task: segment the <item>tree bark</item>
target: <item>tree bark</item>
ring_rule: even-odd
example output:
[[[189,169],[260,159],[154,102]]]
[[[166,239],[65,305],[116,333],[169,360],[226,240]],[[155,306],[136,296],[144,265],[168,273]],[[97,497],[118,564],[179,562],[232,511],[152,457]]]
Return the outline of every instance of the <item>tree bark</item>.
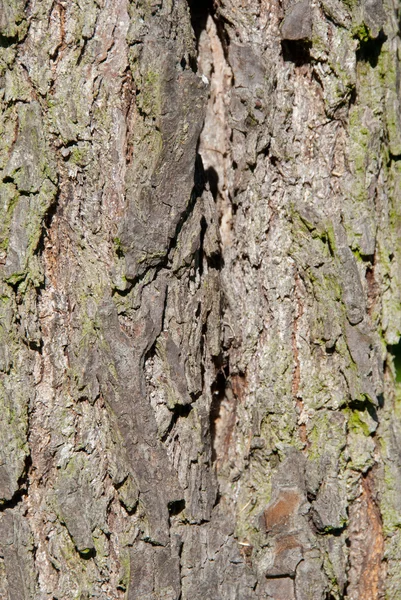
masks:
[[[0,0],[0,214],[0,403],[0,597],[10,600],[124,599],[131,600],[316,600],[401,598],[401,377],[397,376],[401,327],[401,139],[399,6],[391,0],[214,0]]]

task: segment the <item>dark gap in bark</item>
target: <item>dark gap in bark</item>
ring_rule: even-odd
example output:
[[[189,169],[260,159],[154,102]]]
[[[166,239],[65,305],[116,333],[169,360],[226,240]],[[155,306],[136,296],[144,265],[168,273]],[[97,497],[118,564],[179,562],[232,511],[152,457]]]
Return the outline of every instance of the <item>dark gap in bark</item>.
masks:
[[[352,410],[358,410],[359,412],[363,412],[366,410],[372,419],[378,424],[378,420],[377,413],[375,408],[369,400],[353,400],[348,403],[348,407]]]
[[[401,160],[401,154],[394,154],[390,152],[389,155],[389,163],[393,162],[397,162]]]
[[[28,479],[28,474],[32,466],[32,458],[30,454],[25,458],[25,463],[24,472],[18,480],[18,484],[19,488],[14,494],[12,498],[4,502],[0,507],[0,513],[7,509],[13,509],[17,507],[23,500],[26,495],[27,497]]]
[[[257,156],[269,157],[270,148],[271,144],[271,141],[269,140],[266,145],[266,146],[260,149],[257,154],[259,155]]]
[[[195,256],[195,270],[199,272],[199,276],[203,276],[203,269],[204,263],[203,265],[204,251],[204,241],[207,228],[207,224],[206,219],[202,216],[200,224],[200,240],[199,249]]]
[[[368,264],[367,269],[368,269],[373,265],[374,259],[374,254],[363,254],[363,253],[359,251],[358,256],[363,262]]]
[[[368,62],[373,69],[377,66],[382,47],[387,38],[382,29],[376,39],[360,40],[358,51],[357,49],[356,53],[356,57],[358,61],[364,62]]]
[[[118,490],[122,487],[127,480],[129,476],[127,474],[127,476],[123,478],[120,482],[116,483],[113,484],[115,489]]]
[[[168,289],[166,289],[166,292],[164,296],[164,299],[162,311],[161,326],[161,330],[159,331],[163,332],[165,329],[165,322],[167,306],[168,296]],[[154,347],[156,348],[157,338],[156,339],[154,343]],[[142,364],[145,365],[145,363]]]
[[[220,14],[218,19],[216,13],[213,17],[216,24],[218,36],[222,45],[223,50],[225,58],[229,65],[228,49],[230,44],[230,39],[226,27],[227,22]],[[235,77],[233,72],[232,77],[232,84],[235,85]]]
[[[229,364],[227,363],[226,365],[221,367],[211,387],[212,399],[209,418],[210,418],[210,435],[211,433],[212,462],[216,462],[217,458],[216,438],[217,430],[217,422],[221,415],[221,409],[224,398],[225,400],[229,376],[230,375]],[[219,357],[219,362],[222,361],[222,357]]]
[[[334,537],[341,537],[346,529],[347,529],[347,526],[345,524],[344,526],[336,528],[329,529],[325,529],[324,533],[327,535],[330,535]]]
[[[13,509],[17,507],[23,500],[23,498],[27,495],[27,491],[24,489],[20,489],[19,491],[18,489],[10,500],[6,500],[0,507],[0,513],[7,509]]]
[[[200,341],[200,353],[201,359],[200,363],[201,377],[201,389],[204,390],[205,388],[205,376],[206,368],[205,364],[206,360],[205,351],[205,338],[207,330],[207,320],[202,326]],[[201,313],[201,305],[199,302],[198,306],[199,310],[199,317]]]
[[[185,508],[185,499],[180,499],[182,500],[172,501],[168,504],[168,509],[170,517],[172,516],[176,516],[182,512]]]
[[[213,61],[221,59],[216,58],[216,52],[212,48],[212,37],[216,44],[216,34],[221,46],[223,55],[227,61],[228,38],[226,34],[223,20],[218,15],[213,0],[187,0],[190,12],[192,26],[196,40],[197,50],[197,60],[201,70],[205,67],[202,62],[204,47],[203,31],[208,35],[212,59],[211,69],[205,75],[210,79],[215,76],[217,66]],[[228,357],[222,352],[218,358],[214,360],[215,366],[215,379],[211,386],[212,400],[209,415],[209,424],[211,444],[211,459],[214,464],[218,459],[218,424],[224,411],[223,401],[226,397],[229,376]],[[203,171],[203,163],[200,154],[198,158],[200,164],[199,169],[200,175],[204,177],[203,184],[208,183],[210,191],[218,209],[221,198],[219,175],[222,176],[212,152],[210,158],[208,153],[207,169]],[[224,262],[221,248],[211,256],[205,255],[203,248],[207,225],[206,219],[202,218],[201,225],[200,247],[196,259],[196,267],[202,276],[202,263],[210,269],[221,272]],[[207,322],[202,326],[202,334],[200,344],[200,349],[203,359],[201,363],[202,375],[202,386],[204,387],[205,381],[204,376],[205,342],[207,331]],[[209,97],[208,110],[211,110],[211,101]],[[214,24],[210,22],[211,18]]]
[[[209,257],[207,257],[207,263],[209,267],[209,268],[214,269],[218,271],[221,271],[224,266],[224,259],[221,253],[222,252],[219,252]]]
[[[206,170],[206,176],[209,183],[211,193],[212,193],[214,200],[216,200],[218,193],[218,187],[219,179],[217,171],[211,166]]]
[[[219,490],[220,489],[217,489],[216,494],[215,501],[213,506],[214,508],[219,505],[220,502],[222,498],[222,496]]]
[[[301,66],[305,64],[310,63],[311,59],[310,52],[311,42],[306,40],[284,40],[281,42],[283,58],[285,62],[293,62],[295,66]]]
[[[37,351],[40,355],[42,353],[43,345],[43,341],[42,339],[38,340],[34,340],[28,339],[25,336],[22,341],[32,350]]]
[[[317,494],[317,492],[307,491],[307,500],[311,503],[316,500]]]
[[[176,406],[175,404],[173,411],[175,419],[175,421],[177,421],[179,417],[187,417],[190,413],[192,409],[193,408],[191,404],[184,404],[186,405],[177,404]]]
[[[18,43],[19,39],[18,40],[18,35],[12,36],[5,36],[1,34],[0,35],[0,47],[3,48],[7,48]]]
[[[96,557],[96,549],[94,548],[89,549],[84,551],[78,551],[79,554],[81,559],[85,560],[89,560]]]
[[[390,354],[392,358],[395,372],[395,378],[396,382],[401,382],[401,342],[397,343],[399,344],[388,346],[388,351]]]
[[[335,248],[333,248],[332,239],[331,241],[330,236],[329,236],[326,231],[327,237],[327,243],[329,252],[331,257],[334,258],[335,258],[336,254],[335,253]]]
[[[349,582],[350,581],[346,580],[343,587],[342,594],[341,598],[348,598],[348,592]],[[348,549],[351,547],[351,543],[348,537],[347,539],[346,537],[345,544]]]
[[[169,425],[167,429],[163,435],[161,439],[162,443],[166,441],[177,422],[180,417],[186,418],[191,412],[193,407],[192,404],[178,405],[178,404],[173,407],[172,413],[172,417]]]
[[[214,0],[187,0],[191,17],[191,24],[195,35],[198,51],[199,45],[199,40],[201,33],[205,30],[208,17],[211,16],[214,20],[226,60],[228,56],[229,37],[226,31],[225,26],[224,18],[217,13]],[[190,66],[195,72],[198,70],[191,65]]]
[[[191,18],[191,24],[195,34],[196,40],[198,46],[200,35],[205,29],[208,16],[214,14],[214,4],[213,0],[188,0],[188,4],[190,12]]]
[[[279,580],[284,579],[282,580],[288,579],[295,580],[295,575],[291,574],[283,574],[273,575],[271,574],[265,577],[268,580]]]
[[[198,68],[197,67],[197,61],[195,56],[189,55],[188,59],[189,61],[189,65],[191,69],[194,73],[197,73]]]

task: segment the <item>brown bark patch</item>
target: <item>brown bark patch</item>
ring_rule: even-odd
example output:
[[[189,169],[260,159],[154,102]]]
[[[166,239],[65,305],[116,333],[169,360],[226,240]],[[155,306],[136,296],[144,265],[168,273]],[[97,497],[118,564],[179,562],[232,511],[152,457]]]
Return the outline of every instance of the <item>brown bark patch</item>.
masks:
[[[286,534],[277,538],[276,537],[274,548],[274,562],[272,567],[268,569],[265,573],[267,577],[278,577],[289,576],[294,577],[298,564],[303,560],[303,546],[302,544],[296,535]]]
[[[303,499],[302,495],[295,489],[287,489],[281,491],[278,499],[269,505],[264,512],[265,525],[267,532],[279,533],[277,532],[288,530],[291,518],[297,511]]]
[[[374,475],[371,470],[361,482],[361,494],[352,507],[350,513],[351,520],[350,533],[351,550],[350,555],[351,567],[349,573],[349,579],[348,594],[350,598],[368,598],[372,600],[378,600],[383,597],[384,566],[382,561],[384,552],[384,539],[381,515],[376,501],[374,487]]]
[[[234,395],[241,403],[247,390],[247,385],[245,376],[240,374],[236,374],[231,376],[231,385]]]
[[[302,548],[302,545],[296,536],[292,535],[286,535],[276,541],[276,554],[278,555],[287,552],[296,548]]]

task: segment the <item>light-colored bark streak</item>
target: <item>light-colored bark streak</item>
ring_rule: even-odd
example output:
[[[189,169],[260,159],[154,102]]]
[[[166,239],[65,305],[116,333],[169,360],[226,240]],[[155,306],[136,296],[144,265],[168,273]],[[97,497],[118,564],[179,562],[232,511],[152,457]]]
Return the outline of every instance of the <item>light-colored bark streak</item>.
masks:
[[[230,140],[231,130],[228,123],[228,108],[232,83],[232,73],[224,55],[224,51],[214,19],[209,15],[206,22],[205,30],[201,33],[198,45],[198,68],[210,81],[209,97],[204,126],[200,137],[199,150],[206,171],[211,170],[208,174],[209,180],[217,195],[216,200],[219,206],[220,230],[223,255],[225,246],[231,246],[232,212],[233,176],[231,144]]]

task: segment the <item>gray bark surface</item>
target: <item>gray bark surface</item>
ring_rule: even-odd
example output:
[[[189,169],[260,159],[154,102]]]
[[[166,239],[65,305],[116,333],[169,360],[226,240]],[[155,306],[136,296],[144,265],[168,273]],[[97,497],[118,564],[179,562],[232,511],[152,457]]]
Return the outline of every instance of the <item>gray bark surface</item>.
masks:
[[[391,0],[255,0],[203,2],[191,0],[0,0],[0,597],[9,600],[260,600],[401,599],[401,385],[397,376],[401,330],[401,207],[400,6]]]

